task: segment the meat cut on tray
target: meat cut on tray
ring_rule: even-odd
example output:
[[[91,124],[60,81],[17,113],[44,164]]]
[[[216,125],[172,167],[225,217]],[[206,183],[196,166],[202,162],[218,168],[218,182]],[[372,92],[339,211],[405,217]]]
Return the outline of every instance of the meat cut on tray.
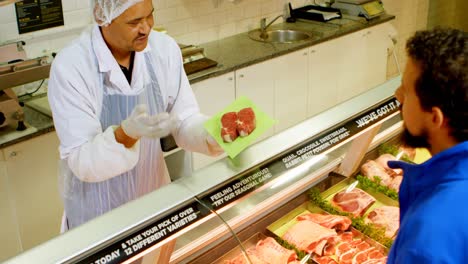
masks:
[[[346,232],[339,232],[337,238],[326,246],[324,250],[323,256],[315,256],[314,259],[317,263],[322,264],[336,263],[353,264],[368,263],[368,261],[376,261],[376,263],[386,263],[386,257],[383,251],[363,240],[362,237],[355,236],[352,232],[348,231]]]
[[[236,112],[229,112],[224,114],[221,118],[221,136],[224,142],[232,142],[238,137],[237,126],[237,121],[238,117]]]
[[[352,222],[348,217],[335,215],[326,214],[308,213],[309,214],[304,214],[297,217],[298,222],[299,221],[306,220],[312,221],[324,227],[332,229],[339,230],[343,231],[348,229]]]
[[[357,217],[364,215],[367,209],[375,203],[376,199],[372,196],[359,188],[355,188],[349,191],[344,190],[334,195],[331,202],[334,205],[341,209],[342,211],[350,213]]]
[[[403,171],[400,169],[392,169],[388,167],[388,161],[393,160],[397,160],[393,155],[389,154],[382,154],[375,160],[369,160],[364,163],[361,167],[361,173],[366,177],[372,180],[376,177],[379,177],[381,181],[380,184],[394,190],[398,193],[403,177]]]
[[[248,136],[255,130],[256,126],[256,122],[255,113],[251,107],[246,107],[237,112],[228,112],[222,115],[221,120],[221,136],[224,142],[230,143],[236,140],[239,136],[244,137]]]
[[[255,247],[250,248],[246,250],[248,257],[252,264],[256,263],[261,264],[288,264],[293,263],[297,260],[297,256],[294,250],[289,250],[283,247],[274,239],[270,237],[258,241]],[[242,253],[233,259],[225,262],[227,264],[251,264]]]
[[[281,237],[289,243],[295,246],[300,250],[304,251],[308,253],[314,253],[318,255],[322,255],[324,248],[328,242],[332,241],[336,238],[337,234],[335,230],[324,227],[312,221],[306,220],[301,220],[287,230],[285,234]]]
[[[256,121],[255,114],[252,108],[248,107],[248,108],[241,109],[237,114],[238,115],[237,126],[237,130],[239,134],[241,137],[245,137],[251,134],[256,127]]]
[[[399,224],[400,208],[393,206],[383,206],[378,208],[377,208],[369,213],[366,219],[366,222],[370,222],[378,226],[385,228],[385,236],[392,238],[395,236],[399,228]]]
[[[392,179],[392,178],[385,168],[383,168],[380,164],[373,160],[367,160],[361,167],[361,172],[368,178],[374,181],[374,177],[379,177],[382,185],[387,186],[391,183]]]

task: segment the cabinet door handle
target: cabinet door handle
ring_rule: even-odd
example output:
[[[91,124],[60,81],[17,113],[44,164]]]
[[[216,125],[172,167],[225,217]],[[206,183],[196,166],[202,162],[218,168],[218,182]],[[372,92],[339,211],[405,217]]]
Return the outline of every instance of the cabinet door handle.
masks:
[[[229,77],[228,80],[231,81],[234,79],[231,77]]]
[[[315,50],[311,50],[311,53],[315,53],[317,51]]]
[[[306,56],[309,54],[306,52],[304,52],[303,55]]]
[[[240,78],[244,78],[244,74],[240,74],[239,76]]]
[[[15,151],[11,151],[13,152],[10,152],[9,157],[12,158],[17,156],[19,154]]]

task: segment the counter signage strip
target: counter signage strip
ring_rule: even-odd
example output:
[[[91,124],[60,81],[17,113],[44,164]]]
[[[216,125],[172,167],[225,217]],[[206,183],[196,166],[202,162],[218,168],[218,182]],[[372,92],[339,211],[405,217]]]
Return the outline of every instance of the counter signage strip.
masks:
[[[370,109],[347,122],[322,133],[316,136],[301,146],[270,162],[259,167],[253,172],[248,172],[201,197],[202,202],[215,210],[219,209],[255,190],[264,184],[275,178],[274,175],[279,175],[293,167],[300,165],[314,156],[320,154],[369,127],[395,114],[399,109],[399,102],[393,97],[376,105]],[[184,207],[129,235],[111,244],[78,262],[80,263],[120,263],[140,253],[197,221],[212,213],[197,201],[188,206]]]

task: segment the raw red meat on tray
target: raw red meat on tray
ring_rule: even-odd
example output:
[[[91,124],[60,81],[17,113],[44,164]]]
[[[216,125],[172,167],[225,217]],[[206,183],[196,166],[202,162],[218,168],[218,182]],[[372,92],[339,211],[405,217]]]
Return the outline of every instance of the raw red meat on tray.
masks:
[[[252,132],[256,127],[256,123],[255,114],[252,108],[248,107],[248,108],[241,109],[237,114],[238,115],[237,126],[237,130],[240,136],[243,137],[247,136],[252,133]]]
[[[376,199],[369,194],[358,188],[355,188],[350,191],[344,190],[334,195],[331,202],[334,205],[341,209],[342,211],[350,213],[357,217],[364,215],[367,209],[375,203]]]
[[[246,107],[237,112],[228,112],[222,115],[221,120],[221,136],[224,142],[229,143],[235,141],[238,136],[245,137],[251,134],[255,130],[256,126],[256,122],[255,113],[251,107]]]
[[[298,221],[307,220],[312,221],[324,227],[332,229],[341,230],[343,231],[348,229],[352,222],[348,217],[343,216],[324,214],[312,213],[308,213],[299,216],[296,218]]]
[[[238,117],[236,112],[229,112],[224,114],[221,118],[221,138],[222,136],[224,142],[232,142],[238,137],[237,126],[237,121]]]
[[[275,241],[277,240],[270,237],[266,237],[268,238],[258,241],[255,247],[250,248],[246,250],[250,260],[254,263],[263,264],[288,264],[293,263],[297,260],[297,256],[294,250],[289,250],[283,247]],[[226,262],[226,264],[250,264],[242,253],[235,258],[231,260]]]
[[[282,238],[300,250],[304,251],[308,253],[314,253],[318,255],[322,255],[324,247],[326,246],[328,242],[333,241],[337,236],[336,231],[332,229],[326,228],[312,221],[307,220],[298,221],[298,222],[288,229]]]
[[[383,251],[375,247],[358,237],[354,236],[353,232],[340,232],[335,240],[327,245],[324,250],[323,256],[314,256],[314,260],[319,264],[332,263],[350,263],[348,264],[369,263],[375,261],[375,263],[386,263],[387,258],[384,254]]]
[[[388,153],[380,155],[377,159],[373,160],[369,160],[364,163],[361,167],[361,173],[366,177],[372,180],[377,176],[381,179],[381,185],[386,186],[398,192],[403,178],[403,171],[400,169],[392,169],[388,167],[388,161],[395,160],[398,159],[394,156]]]
[[[398,207],[392,206],[383,206],[378,208],[377,208],[370,212],[366,218],[366,222],[370,222],[378,226],[385,228],[385,236],[389,238],[393,238],[396,234],[399,228],[399,221],[400,211]]]
[[[313,253],[313,260],[318,263],[322,264],[337,263],[348,263],[352,264],[367,263],[374,261],[377,263],[386,263],[386,258],[382,249],[372,245],[363,240],[363,236],[358,231],[346,231],[350,228],[351,221],[348,217],[335,215],[312,213],[306,213],[296,217],[297,223],[289,228],[282,237],[289,243],[295,246],[299,249],[308,253]]]

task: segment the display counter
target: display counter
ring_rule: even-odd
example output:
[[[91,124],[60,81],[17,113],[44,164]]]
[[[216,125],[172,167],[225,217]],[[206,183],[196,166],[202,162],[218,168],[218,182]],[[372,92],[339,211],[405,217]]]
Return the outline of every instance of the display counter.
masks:
[[[400,133],[402,125],[399,115],[399,104],[393,96],[401,81],[396,78],[309,119],[277,135],[251,146],[234,159],[225,158],[187,177],[179,179],[164,187],[139,199],[129,203],[7,261],[12,263],[129,263],[150,254],[153,250],[160,250],[158,257],[160,263],[212,263],[237,246],[240,241],[245,241],[254,236],[265,233],[266,227],[294,208],[306,202],[306,191],[315,186],[329,187],[336,183],[336,178],[329,175],[334,172],[349,178],[356,171],[367,151]]]

